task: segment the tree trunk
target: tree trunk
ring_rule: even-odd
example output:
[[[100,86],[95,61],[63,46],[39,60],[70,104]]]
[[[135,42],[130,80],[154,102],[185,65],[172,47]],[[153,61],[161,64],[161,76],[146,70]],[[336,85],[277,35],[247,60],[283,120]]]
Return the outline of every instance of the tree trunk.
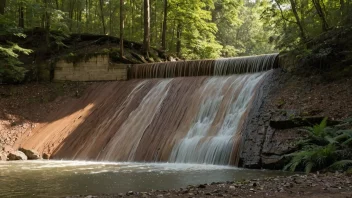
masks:
[[[326,18],[325,14],[321,6],[320,1],[321,0],[312,0],[312,1],[317,12],[321,21],[322,25],[322,27],[323,31],[327,31],[329,28]]]
[[[177,34],[176,38],[177,37],[176,52],[178,57],[181,57],[181,37],[182,27],[180,22],[178,22],[177,30]]]
[[[134,29],[134,7],[135,5],[134,0],[130,0],[131,8],[131,34],[129,38],[132,40],[133,39]]]
[[[0,0],[0,14],[4,15],[5,13],[6,4],[6,0]]]
[[[48,50],[50,47],[50,13],[48,11],[48,0],[44,0],[45,6],[45,23],[46,39],[46,43]]]
[[[150,42],[150,1],[148,0],[144,0],[144,33],[143,50],[143,54],[147,57],[145,58],[149,58]]]
[[[85,1],[86,5],[85,3],[86,11],[86,17],[85,15],[86,19],[85,23],[86,21],[86,27],[85,31],[88,32],[88,23],[89,19],[88,21],[89,15],[89,5],[88,0]]]
[[[301,37],[304,40],[302,41],[306,41],[306,37],[301,21],[296,8],[296,4],[295,0],[290,0],[292,10],[296,20],[296,24],[298,25],[300,31]]]
[[[124,31],[124,1],[122,0],[120,0],[120,53],[121,59],[124,55],[124,45],[123,41]]]
[[[109,1],[109,35],[113,35],[112,30],[113,29],[112,26],[112,17],[113,19],[112,14],[112,1]]]
[[[166,39],[167,23],[167,12],[168,12],[167,8],[168,4],[168,0],[164,0],[164,16],[163,21],[162,36],[162,50],[164,50],[165,52],[166,48]]]
[[[103,0],[99,0],[100,6],[101,20],[103,27],[103,33],[105,36],[106,32],[105,23],[104,17],[103,6]]]
[[[20,1],[19,8],[19,21],[18,26],[22,28],[24,28],[24,9],[22,1]]]
[[[73,21],[74,9],[76,0],[71,0],[69,6],[69,15],[70,21],[69,26],[69,30],[72,31]]]
[[[340,14],[342,18],[344,17],[345,9],[345,4],[344,0],[340,0]]]
[[[56,9],[59,10],[59,1],[57,0],[55,1],[56,5]]]

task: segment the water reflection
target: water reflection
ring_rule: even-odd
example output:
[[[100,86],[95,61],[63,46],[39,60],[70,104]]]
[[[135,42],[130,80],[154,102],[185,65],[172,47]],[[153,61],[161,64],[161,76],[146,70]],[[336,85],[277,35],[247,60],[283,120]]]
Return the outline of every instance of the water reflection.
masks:
[[[283,175],[288,173],[281,172],[254,170],[249,170],[226,166],[205,165],[195,164],[173,164],[165,163],[161,164],[139,163],[122,163],[71,161],[28,161],[24,162],[0,162],[0,197],[32,197],[65,196],[69,195],[86,194],[118,193],[129,191],[148,191],[154,189],[168,189],[184,187],[188,185],[192,185],[215,182],[257,178],[276,175]]]

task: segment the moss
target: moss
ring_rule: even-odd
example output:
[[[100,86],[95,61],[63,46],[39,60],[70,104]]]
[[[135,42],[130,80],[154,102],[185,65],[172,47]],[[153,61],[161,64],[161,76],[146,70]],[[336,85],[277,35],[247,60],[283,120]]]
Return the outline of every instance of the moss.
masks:
[[[108,52],[110,60],[113,62],[119,62],[120,58],[120,49],[118,48],[111,48]]]
[[[65,61],[69,63],[73,63],[74,66],[77,66],[77,63],[82,62],[86,62],[92,58],[102,55],[109,55],[109,50],[105,49],[102,50],[98,52],[90,53],[74,53],[72,52],[65,56],[64,59]]]

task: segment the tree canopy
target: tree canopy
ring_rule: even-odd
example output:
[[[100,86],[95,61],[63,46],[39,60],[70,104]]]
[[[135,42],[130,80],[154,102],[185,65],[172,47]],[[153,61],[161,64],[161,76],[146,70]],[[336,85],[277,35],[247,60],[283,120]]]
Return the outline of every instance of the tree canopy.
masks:
[[[313,38],[333,28],[344,26],[352,22],[352,2],[348,0],[0,0],[0,35],[25,36],[22,31],[40,27],[47,31],[47,40],[49,40],[50,31],[60,31],[66,34],[79,33],[101,34],[115,36],[123,36],[126,40],[143,43],[143,48],[146,53],[150,47],[158,48],[185,59],[198,59],[213,58],[270,53],[282,50],[290,50],[299,45],[306,45]],[[13,61],[17,53],[30,53],[30,51],[21,48],[15,44],[1,40],[0,45],[0,58],[4,58],[8,61],[6,65],[18,66],[19,62],[15,63]],[[0,65],[0,76],[3,71],[4,65]]]

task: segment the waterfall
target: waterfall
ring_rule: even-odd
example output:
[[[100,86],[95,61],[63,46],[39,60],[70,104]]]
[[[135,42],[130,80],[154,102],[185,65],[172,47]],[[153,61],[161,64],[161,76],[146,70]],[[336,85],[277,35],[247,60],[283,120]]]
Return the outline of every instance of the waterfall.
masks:
[[[257,73],[252,75],[244,75],[235,77],[221,78],[211,78],[201,89],[201,99],[199,107],[198,114],[194,120],[190,129],[187,134],[173,149],[170,159],[171,162],[186,163],[190,162],[195,163],[224,164],[228,164],[232,150],[234,139],[236,138],[236,134],[240,132],[241,126],[241,120],[243,120],[251,100],[253,97],[253,91],[257,84],[261,80],[264,75],[263,73]],[[217,115],[222,117],[222,119],[217,121],[214,119]],[[210,130],[212,126],[216,126],[216,131]],[[225,108],[220,108],[221,105]]]
[[[50,154],[55,159],[114,161],[158,161],[182,163],[235,164],[234,159],[238,158],[242,132],[245,128],[247,116],[256,97],[257,92],[265,78],[272,73],[270,69],[277,67],[277,54],[259,56],[212,60],[176,62],[140,65],[133,67],[131,73],[136,78],[155,78],[153,79],[133,79],[128,81],[97,83],[91,85],[84,95],[80,98],[64,105],[58,112],[53,112],[48,123],[43,123],[34,129],[31,137],[21,144],[26,148],[30,148]]]
[[[277,53],[271,54],[243,57],[227,58],[215,60],[200,60],[184,61],[170,62],[160,63],[138,64],[132,66],[131,70],[131,74],[130,78],[172,78],[176,77],[199,76],[219,76],[248,73],[252,73],[266,71],[278,67],[278,54]]]

